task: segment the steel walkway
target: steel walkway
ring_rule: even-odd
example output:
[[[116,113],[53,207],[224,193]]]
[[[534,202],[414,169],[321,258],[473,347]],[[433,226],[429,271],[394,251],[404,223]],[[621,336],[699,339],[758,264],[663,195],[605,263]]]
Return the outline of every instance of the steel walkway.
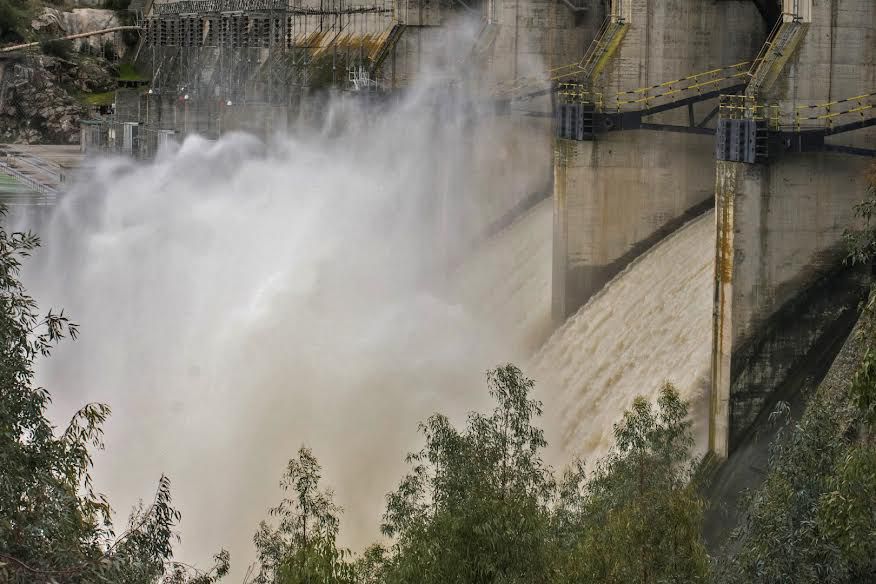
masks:
[[[712,112],[699,122],[694,119],[693,107],[695,103],[716,99],[722,95],[745,90],[750,62],[744,62],[649,86],[621,92],[608,96],[590,90],[585,83],[562,83],[558,87],[559,102],[556,109],[557,137],[576,140],[592,140],[599,134],[611,131],[644,129],[703,134],[715,133],[705,126],[714,118],[717,111]],[[688,126],[648,123],[643,118],[683,107],[688,107]]]
[[[789,153],[828,151],[872,157],[876,156],[876,150],[867,148],[833,144],[826,140],[831,137],[876,125],[876,91],[843,99],[826,102],[799,105],[789,110],[784,110],[777,104],[762,104],[749,95],[722,96],[720,106],[716,145],[716,158],[721,160],[754,164]]]

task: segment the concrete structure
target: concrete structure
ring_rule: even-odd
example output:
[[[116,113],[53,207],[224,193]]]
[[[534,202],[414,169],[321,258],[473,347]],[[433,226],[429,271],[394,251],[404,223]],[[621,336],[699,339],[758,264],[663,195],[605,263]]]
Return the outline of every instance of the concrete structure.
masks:
[[[52,204],[67,180],[82,164],[83,156],[78,145],[38,145],[0,144],[0,174],[13,178],[27,189],[17,194],[25,195],[13,198],[3,197],[4,204],[34,204],[41,205]],[[4,195],[11,194],[5,191]]]
[[[578,3],[581,8],[576,11],[560,0],[491,0],[482,4],[482,26],[471,53],[470,73],[478,76],[481,94],[513,97],[551,88],[550,71],[580,61],[605,17],[600,2],[591,0]],[[481,215],[481,227],[486,228],[505,217],[511,217],[531,203],[548,197],[552,191],[553,146],[554,136],[552,95],[546,94],[510,103],[510,115],[481,116],[472,131],[471,164],[467,180]]]
[[[719,161],[716,186],[717,223],[715,319],[711,449],[723,457],[734,448],[768,400],[771,390],[779,385],[836,317],[830,305],[815,310],[807,327],[777,326],[807,296],[825,298],[825,278],[839,270],[844,252],[841,233],[853,223],[853,207],[865,194],[864,172],[868,159],[841,154],[822,152],[767,157],[766,165]],[[858,102],[835,103],[831,106],[817,106],[876,91],[876,5],[870,0],[785,0],[785,12],[796,12],[805,29],[797,48],[773,83],[757,88],[757,101],[777,105],[784,124],[820,125],[832,122],[839,125],[844,116],[807,120],[854,108]],[[829,138],[829,143],[872,148],[876,134],[873,129],[863,129]],[[866,115],[868,110],[849,114],[854,120]],[[822,293],[812,294],[813,287],[821,287]],[[845,294],[841,289],[829,294]]]
[[[580,7],[560,0],[493,0],[479,4],[452,0],[377,0],[361,5],[348,0],[319,1],[257,0],[158,0],[145,18],[146,38],[139,59],[155,73],[150,91],[141,97],[140,118],[148,128],[216,135],[223,131],[241,129],[264,135],[302,121],[302,117],[319,117],[320,106],[329,101],[319,88],[349,89],[363,79],[348,77],[350,66],[366,72],[365,89],[370,82],[385,90],[403,90],[422,73],[444,75],[435,85],[465,84],[487,98],[495,95],[499,87],[511,87],[523,82],[542,88],[550,88],[548,69],[579,61],[605,15],[599,0],[578,0]],[[454,205],[441,211],[466,234],[482,234],[551,192],[553,137],[551,96],[547,95],[515,105],[514,115],[476,116],[459,148],[461,175],[440,182],[455,196],[442,197]]]
[[[631,260],[685,220],[686,216],[711,204],[713,193],[714,145],[711,136],[647,131],[606,133],[591,141],[558,140],[556,145],[553,310],[555,320],[562,321],[582,305]],[[612,15],[627,24],[624,37],[613,55],[594,79],[585,79],[601,96],[607,110],[613,106],[615,94],[754,59],[766,35],[766,25],[754,2],[704,2],[700,0],[613,0]],[[688,125],[688,111],[677,111],[653,116],[649,122]],[[695,104],[694,117],[700,121],[714,109],[716,100]]]

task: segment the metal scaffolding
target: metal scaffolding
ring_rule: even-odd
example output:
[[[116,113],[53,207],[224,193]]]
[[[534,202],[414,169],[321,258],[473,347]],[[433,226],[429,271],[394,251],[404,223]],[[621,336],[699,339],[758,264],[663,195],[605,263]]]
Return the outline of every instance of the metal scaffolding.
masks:
[[[350,77],[350,71],[373,72],[388,52],[387,45],[398,41],[398,23],[394,20],[392,0],[376,0],[370,4],[355,4],[348,0],[184,0],[153,5],[151,12],[143,17],[144,47],[141,58],[149,59],[153,75],[152,91],[164,94],[175,93],[189,100],[211,100],[229,105],[252,103],[287,105],[297,92],[289,90],[344,85]]]

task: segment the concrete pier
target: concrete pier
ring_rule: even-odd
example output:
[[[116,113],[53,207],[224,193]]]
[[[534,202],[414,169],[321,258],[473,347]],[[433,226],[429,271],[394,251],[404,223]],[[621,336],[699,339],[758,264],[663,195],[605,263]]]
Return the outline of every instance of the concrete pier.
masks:
[[[823,281],[838,272],[846,251],[842,239],[843,230],[853,226],[853,205],[865,197],[864,171],[870,160],[864,157],[826,152],[769,156],[765,164],[718,162],[716,176],[717,228],[711,450],[726,457],[767,403],[772,391],[815,344],[845,303],[841,300],[816,308],[805,308],[800,300],[817,285],[827,290],[812,297],[836,294],[839,299],[847,292],[833,289]],[[809,107],[871,92],[876,88],[876,65],[873,58],[876,45],[876,5],[870,0],[786,0],[786,13],[795,4],[807,31],[772,85],[758,88],[757,101],[777,105],[782,114],[808,118]],[[828,138],[830,143],[872,148],[876,132],[872,127]],[[788,319],[795,304],[812,314],[806,327],[777,326],[779,320]],[[802,119],[801,124],[827,123]]]
[[[711,136],[639,130],[601,134],[592,141],[556,141],[555,194],[555,234],[553,312],[555,320],[562,321],[584,303],[631,260],[697,210],[707,208],[714,194],[714,145]],[[608,103],[610,95],[753,59],[766,35],[766,25],[753,2],[703,2],[699,0],[638,0],[622,2],[615,0],[612,11],[629,25],[622,42],[593,85]],[[652,116],[655,123],[687,125],[689,112],[685,109]],[[716,105],[714,100],[694,105],[694,118],[701,122]]]

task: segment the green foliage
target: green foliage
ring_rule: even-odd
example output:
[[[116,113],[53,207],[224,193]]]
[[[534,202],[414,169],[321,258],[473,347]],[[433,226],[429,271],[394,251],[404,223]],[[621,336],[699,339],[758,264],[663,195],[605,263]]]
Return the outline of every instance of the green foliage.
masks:
[[[19,42],[24,40],[31,16],[33,7],[28,0],[0,0],[0,43],[7,42]]]
[[[488,383],[497,405],[490,415],[470,414],[465,430],[460,433],[443,416],[435,415],[420,427],[426,442],[424,449],[407,457],[413,469],[387,498],[383,532],[396,540],[388,557],[381,548],[371,552],[378,560],[369,562],[366,582],[703,582],[708,572],[708,559],[700,537],[703,503],[690,481],[692,439],[686,405],[671,386],[663,387],[657,411],[641,397],[616,428],[617,447],[598,464],[593,476],[586,478],[583,463],[576,461],[557,482],[540,457],[546,444],[542,431],[532,423],[541,413],[541,404],[529,397],[534,384],[511,364],[489,372]]]
[[[876,295],[871,295],[865,310],[864,325],[860,332],[864,342],[863,355],[859,366],[852,380],[850,394],[852,401],[863,418],[864,423],[870,426],[876,425],[876,351],[876,317]]]
[[[489,416],[471,413],[464,432],[457,431],[444,416],[435,415],[419,427],[427,443],[422,450],[407,457],[413,469],[402,481],[397,491],[388,495],[382,531],[395,539],[392,556],[383,567],[385,582],[543,582],[548,580],[551,557],[549,542],[550,515],[548,505],[555,486],[550,471],[542,462],[540,451],[546,444],[541,430],[532,425],[533,418],[541,414],[541,404],[528,396],[534,384],[512,365],[507,365],[488,373],[488,386],[497,406]]]
[[[873,164],[867,174],[866,179],[868,183],[867,197],[855,206],[854,211],[856,217],[860,219],[863,224],[863,229],[848,229],[844,230],[844,236],[849,252],[846,262],[852,265],[872,263],[876,257],[876,223],[874,223],[874,215],[876,215],[876,164]]]
[[[95,106],[109,106],[115,101],[115,91],[109,91],[107,92],[93,93],[83,94],[81,100],[84,104]]]
[[[102,48],[102,56],[109,61],[115,61],[119,58],[114,43],[110,40],[108,40],[103,43]]]
[[[122,584],[155,582],[165,572],[165,562],[172,556],[173,528],[180,516],[171,504],[169,479],[161,477],[154,502],[146,510],[141,506],[132,514],[127,531],[117,538],[113,532],[110,506],[106,498],[94,491],[90,472],[92,465],[91,448],[102,448],[102,425],[111,410],[104,404],[88,404],[82,407],[59,434],[45,414],[51,398],[47,390],[33,385],[33,363],[37,357],[48,357],[55,344],[66,336],[75,337],[78,329],[62,312],[39,315],[35,301],[27,294],[19,279],[22,260],[40,244],[37,237],[29,233],[9,232],[0,225],[0,582],[112,582]]]
[[[40,46],[43,53],[47,55],[64,59],[70,59],[73,49],[73,41],[70,40],[56,39],[54,40],[45,40],[40,42]]]
[[[833,474],[835,461],[839,459],[846,445],[842,437],[847,417],[832,407],[813,410],[810,406],[811,415],[807,416],[796,429],[785,429],[773,445],[770,460],[770,472],[764,484],[748,498],[742,523],[734,535],[730,547],[736,549],[735,555],[723,559],[719,572],[719,581],[730,582],[844,582],[848,576],[847,567],[820,530],[816,520],[821,499],[828,490],[827,478]]]
[[[564,499],[578,509],[577,544],[563,568],[561,582],[613,582],[622,583],[703,582],[708,576],[708,558],[701,537],[704,504],[691,480],[693,441],[687,416],[687,405],[672,386],[667,385],[662,388],[656,411],[644,398],[638,398],[615,429],[616,448],[602,460],[577,497],[575,483],[580,485],[583,479],[580,472],[567,475]]]
[[[206,573],[186,564],[179,562],[170,562],[169,567],[161,580],[162,584],[212,584],[226,576],[230,568],[230,556],[228,552],[223,549],[214,556],[214,565],[212,569]]]
[[[850,573],[860,577],[876,575],[876,448],[871,444],[862,444],[851,448],[839,465],[834,475],[828,478],[826,491],[821,497],[817,514],[817,528],[838,550],[840,556],[846,559]]]
[[[859,330],[863,359],[850,384],[837,387],[822,385],[810,403],[802,420],[793,427],[787,422],[771,447],[769,473],[763,485],[747,497],[742,524],[733,535],[729,548],[732,552],[719,560],[716,581],[729,584],[755,581],[769,583],[830,583],[874,581],[876,575],[876,456],[870,435],[873,421],[872,390],[873,381],[872,348],[876,339],[874,320],[874,300],[872,295]]]
[[[278,506],[271,509],[270,514],[278,520],[278,525],[274,527],[263,521],[254,537],[260,569],[255,580],[256,584],[317,584],[328,584],[353,582],[353,567],[346,561],[349,551],[337,547],[336,543],[341,509],[334,504],[332,491],[320,489],[321,468],[309,448],[303,447],[298,451],[298,457],[289,461],[281,482],[284,493],[290,493]]]
[[[118,66],[118,79],[128,81],[145,81],[149,80],[149,77],[138,72],[134,65],[131,63],[123,63]]]

